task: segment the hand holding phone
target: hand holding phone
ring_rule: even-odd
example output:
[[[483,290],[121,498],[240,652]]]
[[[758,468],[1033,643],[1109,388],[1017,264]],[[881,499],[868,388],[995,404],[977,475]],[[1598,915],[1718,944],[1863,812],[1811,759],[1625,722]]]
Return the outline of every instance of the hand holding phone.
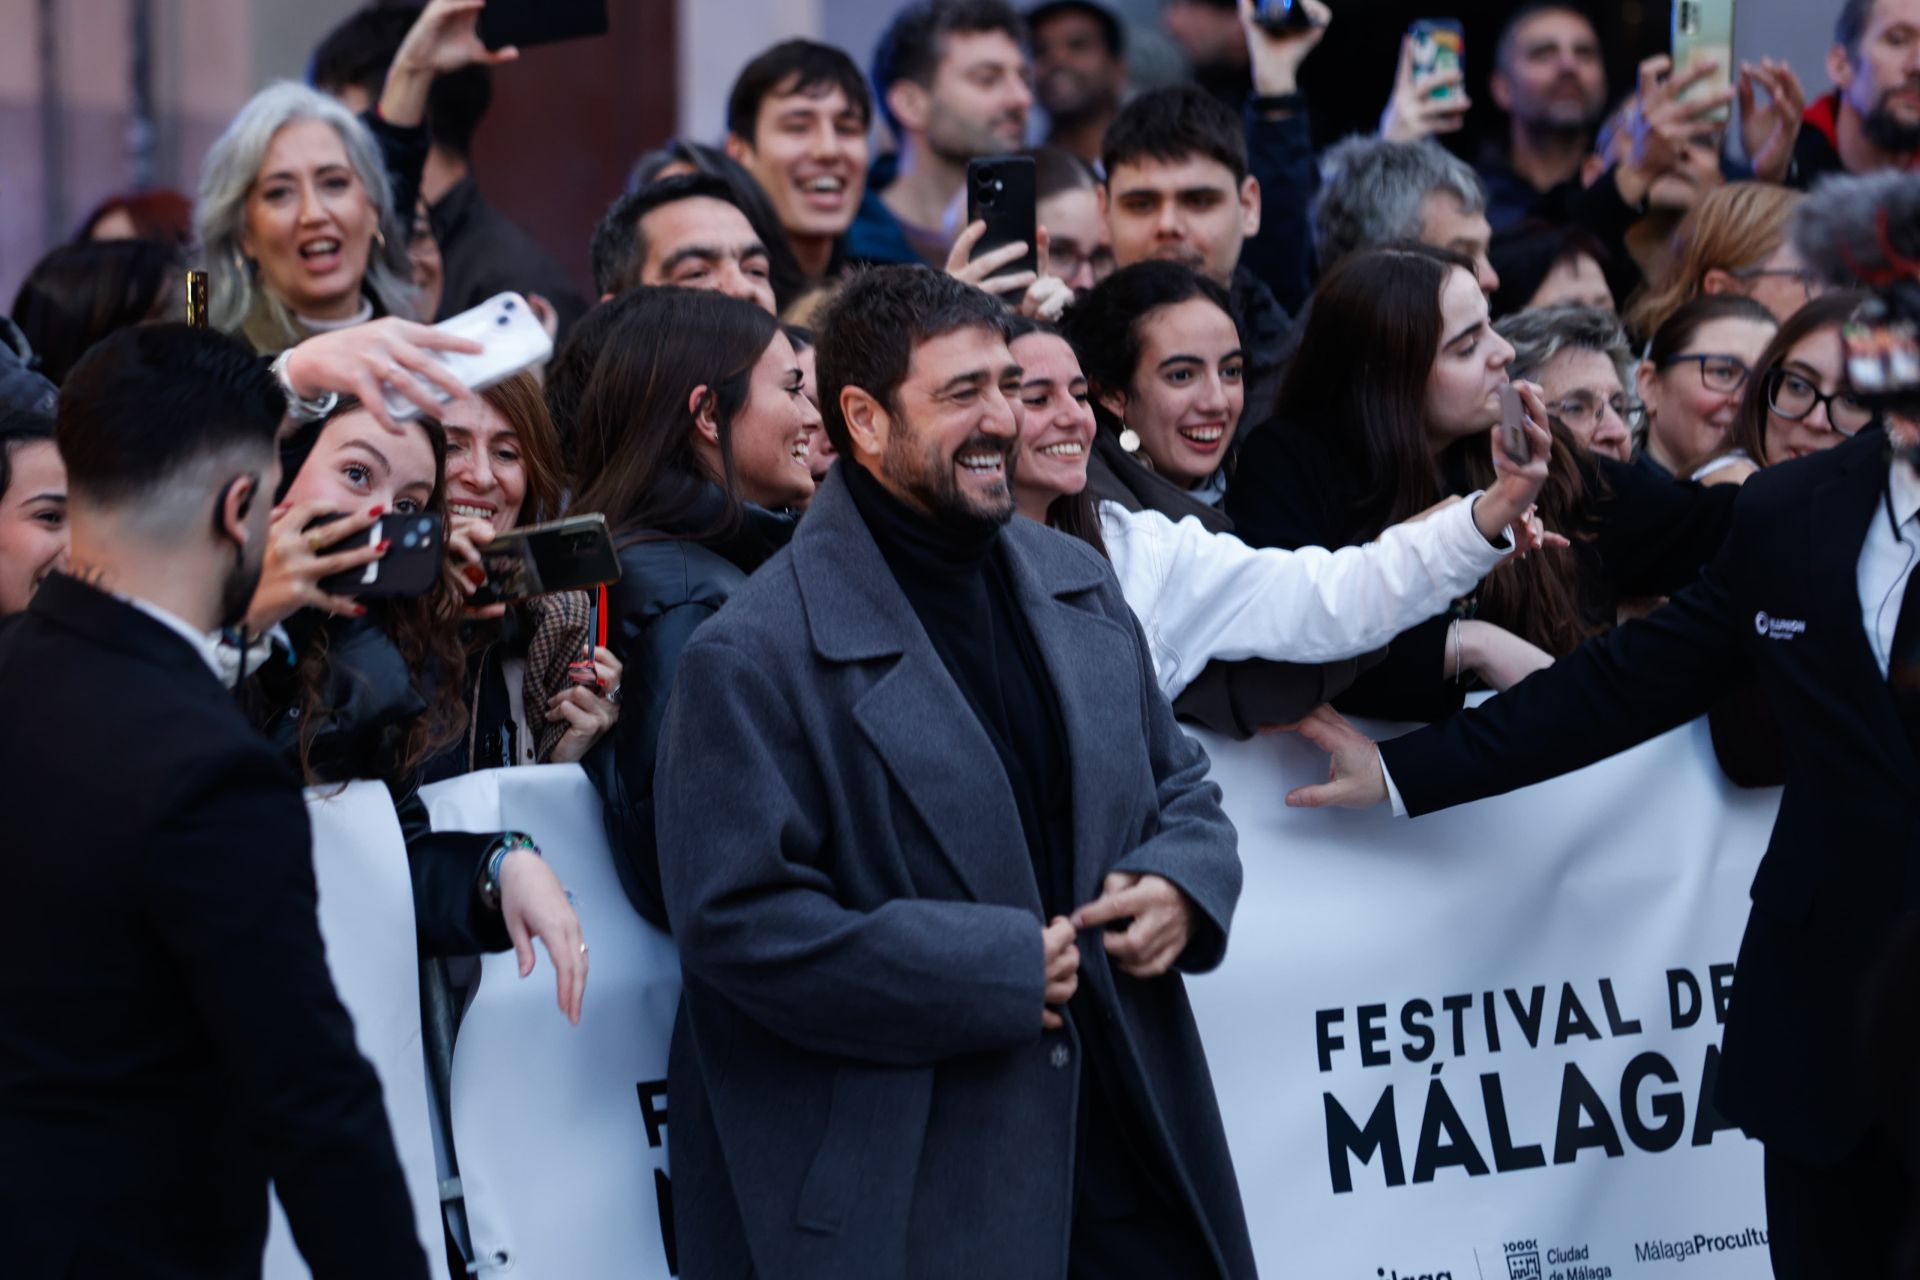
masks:
[[[586,590],[619,580],[622,569],[604,517],[596,513],[500,532],[478,552],[486,577],[467,602],[474,607],[515,602],[558,592]]]
[[[479,17],[478,31],[484,45],[491,50],[511,46],[521,48],[605,34],[609,28],[606,0],[489,0]]]
[[[1416,78],[1434,77],[1452,73],[1464,74],[1464,30],[1458,19],[1419,19],[1410,26],[1409,35],[1413,43],[1413,67]],[[1459,84],[1444,84],[1436,87],[1429,97],[1432,102],[1445,102],[1464,95],[1464,88]]]
[[[1677,95],[1681,101],[1714,98],[1716,105],[1698,117],[1708,123],[1725,123],[1730,117],[1734,44],[1734,0],[1673,0],[1671,50],[1674,74],[1689,81]],[[1688,74],[1701,69],[1705,73],[1697,78]]]
[[[440,576],[444,533],[441,517],[433,513],[387,514],[369,528],[324,548],[322,555],[344,554],[356,547],[386,545],[387,551],[364,565],[321,580],[318,587],[329,594],[363,600],[375,598],[412,598],[426,593]],[[309,523],[308,530],[321,528],[338,517],[326,516]]]
[[[1029,275],[1028,283],[1039,274],[1036,166],[1032,157],[1013,155],[977,157],[967,163],[967,222],[986,224],[975,251],[983,256],[1016,244],[1025,244],[1025,251],[996,268],[996,275]]]
[[[1501,385],[1499,392],[1502,414],[1498,430],[1501,449],[1516,465],[1525,466],[1532,461],[1532,446],[1525,427],[1527,415],[1518,389],[1512,383]]]
[[[1255,22],[1262,28],[1274,35],[1289,35],[1310,29],[1317,24],[1302,0],[1257,0],[1255,11]]]
[[[516,293],[503,293],[472,309],[433,326],[436,331],[479,345],[478,353],[451,351],[436,353],[430,358],[442,364],[451,380],[470,391],[480,391],[552,358],[553,343],[531,305]],[[397,422],[420,414],[421,405],[388,388],[384,396],[385,409]],[[428,388],[443,404],[452,398],[441,385]]]

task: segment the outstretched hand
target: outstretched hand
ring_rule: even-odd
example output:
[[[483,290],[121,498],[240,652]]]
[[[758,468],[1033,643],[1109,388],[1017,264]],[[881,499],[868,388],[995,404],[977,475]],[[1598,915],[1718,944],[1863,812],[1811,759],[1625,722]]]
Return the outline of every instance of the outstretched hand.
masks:
[[[1298,733],[1330,756],[1328,782],[1295,789],[1286,796],[1288,807],[1333,807],[1364,808],[1383,803],[1389,798],[1377,744],[1330,707],[1323,705],[1295,724],[1282,727],[1282,731]]]
[[[477,23],[486,0],[429,0],[396,52],[378,105],[381,118],[392,126],[415,127],[424,121],[429,90],[435,77],[471,65],[496,66],[518,59],[518,50],[510,46],[490,51],[477,34]]]
[[[435,417],[445,409],[444,398],[469,399],[472,394],[432,352],[443,351],[473,354],[483,350],[479,343],[422,324],[388,317],[312,336],[290,350],[284,371],[296,394],[311,400],[329,392],[358,397],[363,408],[389,431],[398,433],[402,430],[385,405],[385,394],[389,389]],[[436,396],[430,388],[438,388],[445,396]]]
[[[516,953],[519,974],[524,980],[536,966],[532,939],[541,940],[556,971],[556,991],[559,1008],[574,1026],[580,1022],[589,959],[577,916],[557,876],[537,853],[522,849],[508,853],[502,863],[499,882],[501,914]]]
[[[1758,179],[1776,183],[1785,181],[1791,166],[1795,145],[1801,129],[1805,104],[1805,91],[1794,70],[1786,63],[1763,58],[1759,65],[1743,64],[1736,85],[1744,152]],[[1766,102],[1759,103],[1755,88],[1765,90]]]
[[[1466,96],[1464,72],[1457,67],[1422,73],[1416,72],[1414,42],[1411,36],[1403,36],[1394,90],[1381,117],[1379,133],[1383,140],[1395,142],[1417,142],[1428,137],[1458,132],[1464,125],[1472,101]],[[1436,96],[1445,90],[1454,90],[1445,96]]]

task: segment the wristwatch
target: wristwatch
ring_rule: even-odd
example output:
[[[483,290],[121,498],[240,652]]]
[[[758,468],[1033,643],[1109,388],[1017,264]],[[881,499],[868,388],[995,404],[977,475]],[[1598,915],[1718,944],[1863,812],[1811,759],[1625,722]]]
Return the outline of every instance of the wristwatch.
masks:
[[[505,858],[510,852],[525,850],[542,857],[541,850],[530,836],[520,832],[506,832],[497,837],[489,849],[482,865],[479,893],[483,904],[489,911],[499,912],[501,906],[500,889],[500,871]]]
[[[333,412],[341,397],[337,392],[329,391],[314,399],[303,398],[292,385],[287,369],[292,353],[291,347],[275,358],[270,367],[271,372],[286,396],[288,403],[288,416],[297,422],[320,422]]]

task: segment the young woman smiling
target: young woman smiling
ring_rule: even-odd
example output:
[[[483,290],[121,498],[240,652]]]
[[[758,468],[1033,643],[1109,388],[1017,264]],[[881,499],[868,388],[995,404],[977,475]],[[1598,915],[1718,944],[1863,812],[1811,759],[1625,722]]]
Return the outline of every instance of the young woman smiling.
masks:
[[[1253,549],[1230,534],[1209,532],[1195,517],[1175,522],[1155,511],[1131,511],[1117,502],[1090,500],[1086,493],[1088,455],[1097,429],[1084,374],[1073,349],[1062,337],[1031,322],[1020,322],[1011,348],[1022,372],[1023,427],[1013,487],[1019,514],[1082,537],[1105,552],[1147,637],[1161,688],[1175,699],[1210,661],[1258,658],[1297,663],[1323,663],[1367,653],[1404,630],[1448,609],[1514,549],[1503,531],[1520,527],[1547,475],[1547,432],[1530,425],[1538,456],[1524,468],[1496,457],[1499,477],[1487,491],[1423,521],[1392,526],[1377,542],[1330,551],[1320,547]]]
[[[603,791],[610,826],[629,861],[635,905],[649,920],[665,928],[653,823],[652,790],[658,737],[682,650],[691,634],[792,536],[791,510],[804,505],[815,493],[806,444],[821,418],[805,394],[799,360],[774,318],[753,304],[707,291],[660,287],[638,289],[609,332],[576,409],[573,511],[604,513],[619,547],[622,577],[609,591],[609,644],[633,678],[614,737],[615,769],[589,771]]]
[[[355,532],[364,532],[382,512],[445,514],[445,439],[439,425],[417,418],[395,433],[355,406],[299,430],[282,446],[282,486],[260,587],[247,617],[252,628],[283,624],[293,660],[267,662],[249,679],[242,694],[256,722],[311,785],[381,780],[393,796],[406,838],[420,948],[425,955],[462,955],[516,948],[523,977],[533,970],[532,937],[543,941],[556,969],[558,1003],[571,1022],[579,1019],[588,963],[578,921],[557,878],[523,834],[431,831],[418,793],[429,759],[459,739],[467,718],[458,683],[444,677],[463,663],[455,596],[442,586],[417,599],[391,599],[364,606],[318,593],[319,577],[384,555],[385,545],[329,557],[319,553]]]

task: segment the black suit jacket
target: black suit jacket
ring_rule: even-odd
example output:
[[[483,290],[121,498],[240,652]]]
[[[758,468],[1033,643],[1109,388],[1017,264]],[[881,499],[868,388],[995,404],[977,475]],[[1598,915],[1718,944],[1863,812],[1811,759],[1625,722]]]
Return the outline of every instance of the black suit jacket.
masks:
[[[234,1278],[259,1276],[271,1177],[315,1277],[425,1277],[426,1270],[375,1074],[358,1052],[322,955],[306,815],[296,783],[189,644],[145,613],[58,574],[44,583],[27,615],[0,634],[0,778],[9,832],[0,856],[9,903],[7,957],[0,965],[0,1232],[9,1280],[88,1276]]]
[[[1577,769],[1690,720],[1745,678],[1756,678],[1782,729],[1788,775],[1780,814],[1751,890],[1752,910],[1740,953],[1716,1098],[1721,1111],[1756,1137],[1806,1163],[1827,1164],[1853,1150],[1873,1119],[1864,1011],[1867,987],[1902,917],[1920,907],[1920,770],[1863,627],[1855,573],[1867,530],[1884,493],[1888,463],[1884,437],[1872,432],[1815,457],[1769,469],[1749,481],[1740,495],[1727,543],[1699,580],[1646,620],[1626,624],[1477,709],[1381,746],[1382,756],[1411,813],[1419,814],[1512,789]]]

